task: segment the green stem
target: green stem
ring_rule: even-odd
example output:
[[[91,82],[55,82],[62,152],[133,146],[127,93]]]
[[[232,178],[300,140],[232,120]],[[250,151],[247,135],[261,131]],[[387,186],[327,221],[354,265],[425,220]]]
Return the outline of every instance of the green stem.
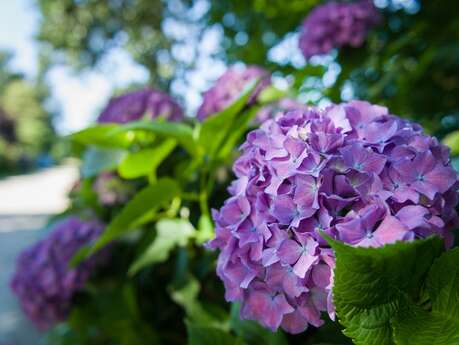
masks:
[[[210,212],[208,206],[208,192],[207,188],[208,182],[207,178],[208,174],[208,168],[204,167],[201,174],[200,179],[199,203],[200,204],[201,214],[209,216]]]
[[[196,202],[200,201],[200,195],[196,193],[182,193],[181,196],[183,200],[192,201],[196,201]]]

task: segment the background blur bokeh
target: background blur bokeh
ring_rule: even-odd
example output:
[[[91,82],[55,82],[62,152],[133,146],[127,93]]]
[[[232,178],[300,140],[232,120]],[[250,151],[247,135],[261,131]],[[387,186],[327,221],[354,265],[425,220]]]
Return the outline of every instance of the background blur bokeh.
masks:
[[[360,98],[388,105],[393,113],[415,118],[431,131],[442,135],[457,128],[459,56],[457,6],[454,0],[436,2],[409,0],[378,0],[374,2],[384,17],[381,25],[371,31],[366,43],[361,49],[347,48],[305,61],[297,45],[302,20],[313,7],[321,2],[317,0],[299,1],[244,1],[174,0],[170,1],[124,0],[90,1],[64,0],[20,0],[2,3],[0,27],[0,102],[2,165],[7,169],[24,167],[31,164],[48,164],[50,159],[58,159],[64,148],[51,150],[54,133],[64,134],[82,128],[93,120],[111,95],[146,84],[169,91],[185,105],[189,116],[199,107],[202,92],[222,73],[227,65],[237,63],[258,64],[272,71],[279,82],[289,82],[299,86],[301,100],[317,104]]]

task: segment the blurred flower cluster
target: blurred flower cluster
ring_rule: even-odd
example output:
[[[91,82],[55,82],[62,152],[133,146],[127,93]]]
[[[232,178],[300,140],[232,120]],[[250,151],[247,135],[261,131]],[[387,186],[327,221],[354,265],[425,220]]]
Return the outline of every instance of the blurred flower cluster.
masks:
[[[313,9],[303,23],[299,44],[301,51],[306,58],[327,53],[333,49],[348,45],[354,47],[360,47],[364,42],[369,30],[374,26],[379,23],[380,17],[371,0],[360,0],[353,3],[343,3],[331,2],[317,7]]]
[[[77,291],[82,290],[96,267],[107,261],[110,252],[106,249],[92,256],[73,269],[69,267],[70,260],[77,251],[85,245],[89,244],[98,237],[104,228],[103,224],[97,221],[84,221],[74,216],[71,216],[61,221],[54,226],[50,234],[44,239],[22,252],[18,258],[15,272],[11,282],[11,287],[14,293],[18,296],[23,310],[30,320],[40,329],[45,330],[57,323],[65,320],[70,313],[72,298]]]
[[[274,331],[280,327],[291,333],[303,332],[309,324],[319,327],[323,322],[320,315],[325,310],[334,319],[334,308],[331,291],[333,285],[334,253],[322,236],[321,231],[352,246],[377,247],[398,241],[408,241],[436,234],[444,238],[446,246],[452,246],[452,229],[459,224],[456,212],[458,177],[449,160],[449,150],[433,137],[424,134],[420,126],[390,114],[387,108],[360,101],[353,101],[339,105],[333,105],[321,110],[315,108],[289,111],[263,123],[260,128],[249,133],[233,169],[237,178],[229,188],[231,196],[220,210],[213,213],[216,226],[216,238],[209,243],[209,247],[221,249],[216,272],[225,284],[227,301],[242,301],[241,312],[242,318],[255,320]]]
[[[146,88],[144,89],[126,93],[120,96],[112,98],[107,106],[98,118],[98,122],[103,123],[109,122],[116,123],[124,123],[141,119],[144,117],[151,119],[161,117],[171,121],[179,121],[183,119],[183,110],[169,95],[154,89]]]
[[[197,116],[198,120],[203,121],[208,117],[224,109],[232,103],[241,93],[250,81],[261,79],[249,100],[249,104],[253,103],[261,91],[270,84],[270,76],[268,72],[257,66],[249,66],[246,68],[240,69],[242,68],[233,67],[227,70],[215,83],[212,87],[203,94],[203,101],[197,112]]]

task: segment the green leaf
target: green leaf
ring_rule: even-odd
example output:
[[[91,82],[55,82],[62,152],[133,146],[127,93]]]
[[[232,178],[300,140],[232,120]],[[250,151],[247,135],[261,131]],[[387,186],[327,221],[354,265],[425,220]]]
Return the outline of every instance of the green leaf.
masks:
[[[459,344],[459,247],[445,253],[438,259],[433,264],[428,277],[426,289],[429,296],[432,308],[431,313],[416,306],[405,309],[393,322],[394,336],[397,345],[452,345]]]
[[[196,236],[196,240],[198,244],[202,244],[213,238],[214,234],[214,227],[210,216],[206,214],[202,214],[198,222],[198,231]]]
[[[230,155],[231,153],[238,144],[240,139],[246,132],[252,120],[260,110],[260,107],[252,107],[239,116],[238,118],[234,120],[234,123],[224,141],[223,145],[219,151],[218,155],[220,159],[224,159]]]
[[[427,289],[431,300],[433,312],[443,314],[458,321],[459,319],[459,248],[455,248],[446,252],[438,259],[434,263],[429,274],[427,281]]]
[[[176,246],[186,246],[189,240],[194,236],[196,231],[192,225],[188,220],[180,219],[166,219],[158,221],[156,226],[157,230],[157,235],[141,256],[132,264],[129,270],[129,274],[135,274],[141,269],[149,265],[165,261],[168,259],[170,253]]]
[[[241,339],[237,339],[229,333],[219,328],[208,326],[209,325],[196,324],[186,320],[186,324],[188,335],[188,345],[240,345],[244,344]]]
[[[231,315],[230,324],[231,328],[237,335],[245,340],[245,342],[251,345],[288,345],[286,338],[282,331],[278,331],[274,333],[265,328],[264,328],[254,321],[248,320],[240,320],[240,307],[238,303],[233,303],[231,309]]]
[[[282,90],[272,85],[269,85],[261,91],[259,95],[257,97],[257,102],[261,104],[264,104],[274,102],[279,100],[287,96],[288,94],[288,90]]]
[[[459,323],[457,319],[452,319],[442,314],[434,312],[430,313],[414,305],[399,314],[393,322],[394,336],[396,345],[459,345]]]
[[[76,254],[72,260],[72,266],[76,265],[89,255],[94,253],[112,241],[139,225],[146,220],[154,216],[158,209],[168,203],[174,198],[180,194],[180,188],[176,182],[169,178],[159,179],[156,183],[143,189],[138,193],[125,206],[106,228],[102,234],[92,246],[88,247],[84,247]]]
[[[142,120],[133,122],[118,127],[109,133],[112,135],[118,135],[136,132],[140,131],[147,132],[162,136],[167,138],[176,139],[184,149],[185,149],[192,155],[196,154],[196,146],[193,129],[189,126],[185,124],[158,120],[148,121]]]
[[[108,344],[141,345],[146,344],[145,338],[148,344],[161,344],[160,339],[152,326],[143,320],[137,312],[137,306],[132,307],[132,303],[137,304],[133,286],[121,284],[103,284],[98,286],[97,291],[90,293],[89,298],[83,298],[72,307],[71,313],[67,321],[69,325],[69,330],[78,341],[69,343],[74,345],[79,344]]]
[[[337,314],[340,321],[345,327],[344,333],[353,339],[354,343],[358,345],[394,345],[392,333],[391,320],[405,304],[407,297],[415,300],[419,295],[419,289],[434,259],[442,252],[443,242],[436,237],[408,242],[400,242],[377,248],[352,247],[341,242],[333,240],[324,234],[324,236],[335,251],[336,263],[333,296]]]
[[[151,174],[155,174],[158,167],[163,161],[173,150],[176,146],[177,143],[175,139],[169,139],[164,141],[154,148],[147,148],[127,154],[121,162],[118,168],[118,171],[121,177],[128,179],[137,178],[142,176],[146,176]]]
[[[111,171],[115,170],[120,162],[121,162],[126,155],[126,150],[106,149],[102,149],[94,147],[89,147],[85,152],[83,157],[83,161],[81,169],[82,176],[85,178],[95,176],[102,172]]]
[[[86,145],[91,145],[108,148],[128,148],[133,141],[133,136],[126,133],[121,132],[116,134],[111,133],[121,125],[117,124],[100,124],[85,129],[81,131],[75,133],[70,136],[71,139],[79,143]]]
[[[209,156],[213,157],[231,128],[234,120],[246,105],[258,82],[257,80],[253,80],[252,82],[248,83],[240,95],[231,105],[220,112],[210,116],[203,122],[200,129],[198,141],[200,145]]]
[[[190,277],[187,283],[179,289],[170,289],[170,294],[173,301],[182,307],[185,311],[188,320],[194,323],[212,325],[211,327],[222,328],[219,320],[216,320],[203,308],[198,299],[198,295],[200,290],[200,284],[194,277]]]
[[[459,154],[459,131],[455,131],[451,133],[450,133],[446,136],[445,137],[442,142],[446,145],[450,147],[451,151],[451,154],[454,156]]]

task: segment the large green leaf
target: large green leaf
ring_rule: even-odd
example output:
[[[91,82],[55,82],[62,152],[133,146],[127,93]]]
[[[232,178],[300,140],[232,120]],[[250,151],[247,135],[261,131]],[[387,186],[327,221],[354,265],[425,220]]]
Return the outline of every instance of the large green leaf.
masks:
[[[143,132],[147,132],[168,138],[176,139],[183,147],[185,149],[192,154],[196,154],[197,147],[195,142],[193,129],[188,125],[181,123],[177,123],[158,120],[148,121],[143,120],[132,122],[118,127],[109,133],[112,135],[119,135],[128,133]]]
[[[131,266],[129,273],[134,274],[144,267],[167,260],[171,251],[178,246],[186,246],[189,240],[194,236],[196,231],[190,222],[184,219],[164,219],[159,221],[156,226],[157,230],[157,234],[152,243],[148,246],[144,252]]]
[[[86,145],[91,145],[108,148],[127,148],[132,144],[133,140],[133,136],[122,132],[113,134],[113,131],[121,125],[115,124],[99,124],[85,129],[75,133],[70,136],[71,139],[79,143]]]
[[[180,194],[180,189],[177,183],[171,179],[164,178],[159,180],[155,183],[141,190],[133,199],[129,201],[116,217],[110,223],[99,238],[92,246],[82,248],[75,256],[72,260],[72,265],[76,265],[89,255],[94,253],[112,241],[154,216],[158,209],[168,203],[174,198]]]
[[[354,343],[358,345],[394,345],[391,321],[406,304],[406,300],[417,299],[421,285],[434,259],[439,256],[442,251],[443,245],[442,240],[436,237],[410,242],[399,242],[378,248],[370,248],[352,247],[341,242],[333,240],[326,236],[329,243],[335,251],[336,263],[333,296],[337,314],[340,321],[345,327],[344,333],[353,339]]]
[[[442,314],[454,319],[457,321],[459,320],[459,247],[446,252],[438,259],[434,263],[429,274],[427,281],[427,290],[431,300],[433,312]]]
[[[393,323],[394,333],[394,337],[397,345],[455,345],[459,344],[459,247],[445,253],[438,259],[435,262],[430,271],[427,281],[427,292],[430,298],[431,306],[431,313],[416,306],[409,307],[400,314]]]
[[[267,329],[260,326],[257,322],[249,320],[241,320],[240,315],[240,308],[238,303],[232,303],[230,325],[232,330],[248,344],[253,345],[288,345],[286,338],[282,332],[283,331],[272,332]]]
[[[97,175],[102,172],[111,171],[115,170],[120,162],[124,159],[127,153],[125,150],[115,149],[102,149],[94,147],[89,147],[85,152],[83,157],[83,161],[82,165],[81,170],[83,177],[92,177]]]
[[[158,146],[151,148],[147,148],[134,152],[128,153],[119,164],[118,171],[123,178],[129,179],[155,174],[157,168],[163,161],[173,150],[176,146],[177,143],[175,139],[167,139],[159,144]]]
[[[231,128],[236,117],[246,105],[258,82],[257,80],[253,80],[252,82],[248,83],[240,95],[231,105],[220,112],[210,116],[202,123],[199,134],[199,145],[204,149],[205,153],[211,157],[214,157],[216,153],[223,141],[227,136]]]

